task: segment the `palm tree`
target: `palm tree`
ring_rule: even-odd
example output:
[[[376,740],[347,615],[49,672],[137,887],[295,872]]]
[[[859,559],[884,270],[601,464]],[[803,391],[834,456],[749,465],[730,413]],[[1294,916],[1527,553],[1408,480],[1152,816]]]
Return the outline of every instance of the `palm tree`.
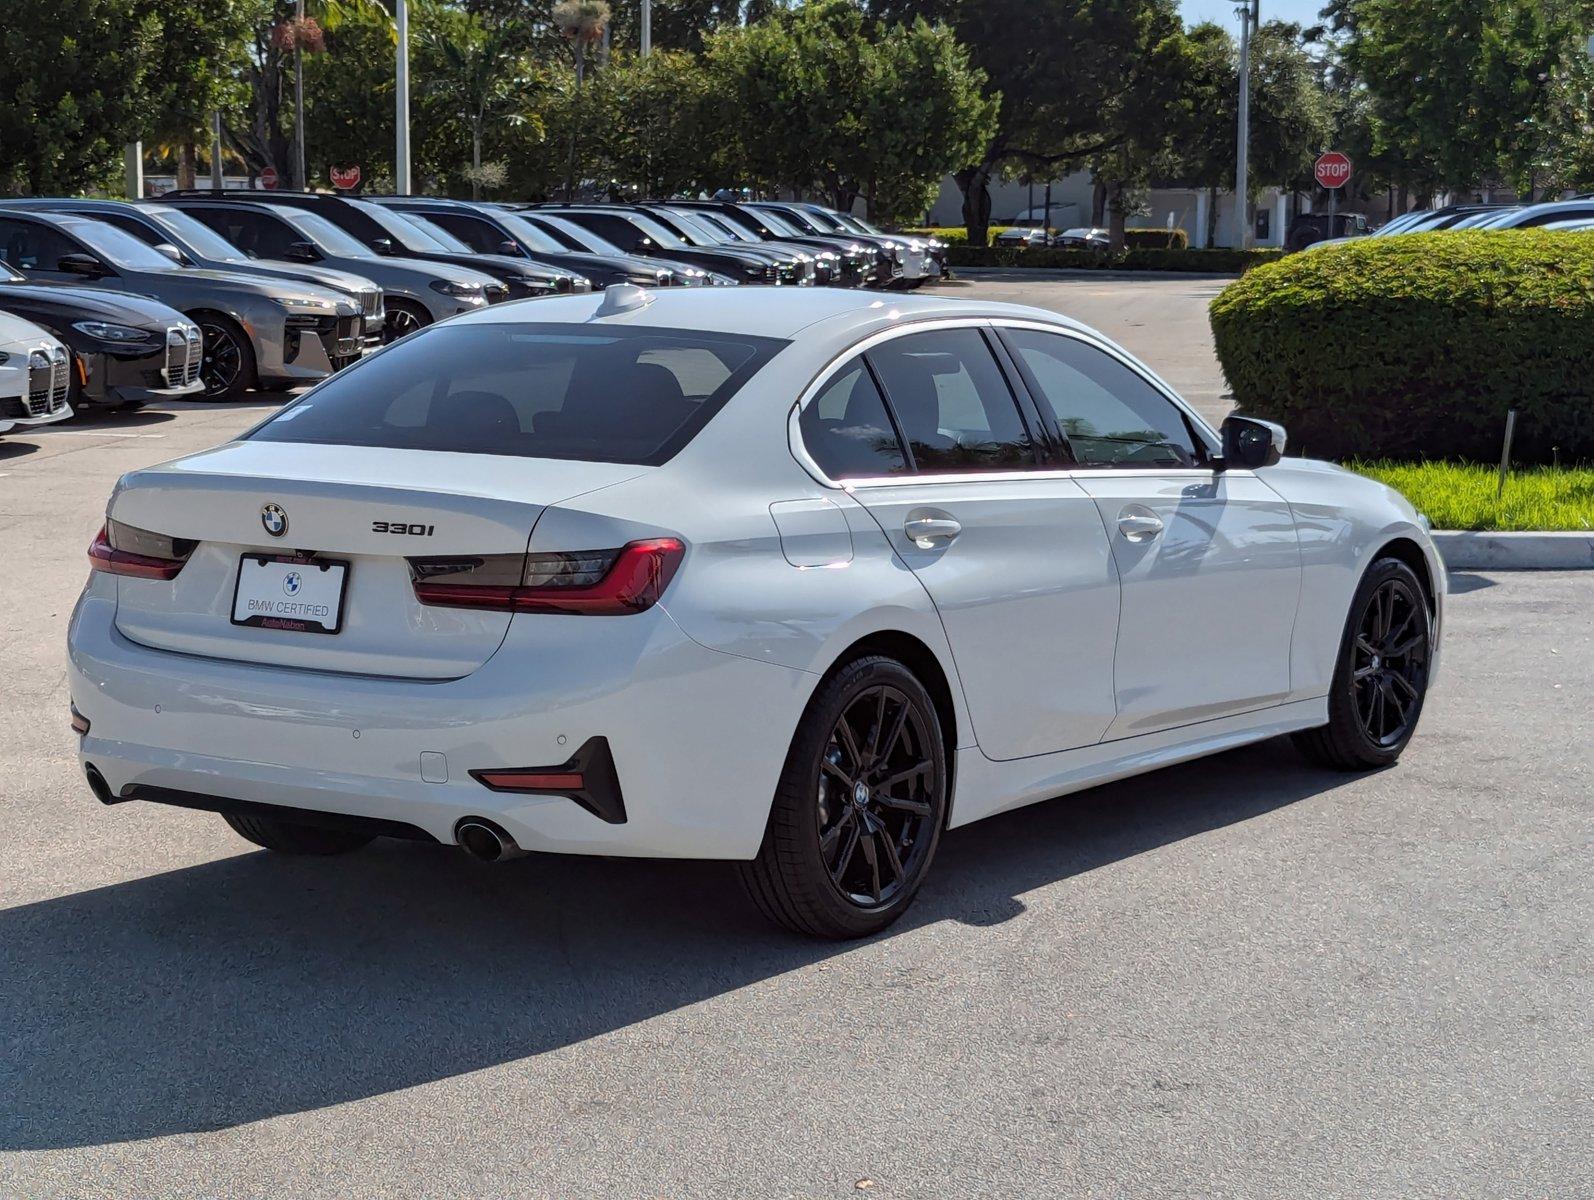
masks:
[[[581,99],[588,48],[602,38],[611,17],[611,9],[606,0],[559,0],[552,10],[552,22],[570,44],[575,67],[576,100],[570,123],[565,199],[574,199],[576,168],[576,141],[580,118]]]
[[[471,198],[479,199],[482,174],[482,151],[484,127],[490,118],[501,113],[516,120],[515,107],[529,87],[523,59],[512,51],[513,31],[505,25],[489,30],[474,21],[460,40],[451,39],[435,29],[428,36],[444,68],[444,74],[427,82],[428,89],[444,96],[458,108],[469,122],[472,136]]]

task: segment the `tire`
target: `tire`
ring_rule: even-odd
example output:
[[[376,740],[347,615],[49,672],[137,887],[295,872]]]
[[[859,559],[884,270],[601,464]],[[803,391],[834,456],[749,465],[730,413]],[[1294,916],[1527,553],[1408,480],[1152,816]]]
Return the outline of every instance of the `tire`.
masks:
[[[869,656],[847,663],[822,682],[801,719],[784,766],[758,857],[736,867],[749,896],[767,918],[799,934],[838,940],[868,936],[888,927],[908,909],[931,865],[947,813],[948,776],[943,735],[931,696],[905,665],[885,656]]]
[[[408,334],[433,323],[432,315],[422,306],[409,301],[389,299],[386,306],[382,338],[383,345],[389,344]]]
[[[1346,771],[1366,771],[1395,764],[1414,735],[1425,700],[1432,647],[1432,616],[1421,580],[1409,565],[1391,557],[1375,561],[1360,583],[1352,602],[1329,695],[1329,724],[1293,735],[1295,744],[1306,757],[1323,766]]]
[[[293,823],[273,818],[224,814],[223,819],[234,831],[247,840],[266,849],[286,854],[324,856],[346,853],[361,848],[373,839],[371,835]]]
[[[198,312],[189,316],[201,330],[203,341],[201,377],[205,385],[203,399],[211,401],[235,401],[256,385],[256,361],[251,340],[233,320],[220,314],[208,312]]]

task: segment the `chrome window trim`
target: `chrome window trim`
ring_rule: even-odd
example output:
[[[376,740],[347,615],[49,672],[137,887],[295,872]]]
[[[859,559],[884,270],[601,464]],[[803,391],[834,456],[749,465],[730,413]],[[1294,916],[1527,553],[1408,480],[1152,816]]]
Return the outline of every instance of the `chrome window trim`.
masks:
[[[831,358],[805,387],[788,413],[788,447],[799,465],[822,486],[843,492],[889,486],[1010,482],[1022,480],[1067,480],[1081,478],[1154,476],[1173,478],[1212,479],[1216,473],[1212,468],[1104,467],[1095,465],[1018,471],[868,476],[839,481],[830,478],[807,451],[800,431],[801,412],[832,382],[843,366],[877,346],[903,336],[949,329],[1028,329],[1072,338],[1105,353],[1142,378],[1177,409],[1207,441],[1209,454],[1218,454],[1222,439],[1172,388],[1145,365],[1090,333],[1063,325],[1054,325],[1038,319],[966,316],[915,320],[869,335]],[[1250,471],[1233,470],[1224,473],[1247,477]]]

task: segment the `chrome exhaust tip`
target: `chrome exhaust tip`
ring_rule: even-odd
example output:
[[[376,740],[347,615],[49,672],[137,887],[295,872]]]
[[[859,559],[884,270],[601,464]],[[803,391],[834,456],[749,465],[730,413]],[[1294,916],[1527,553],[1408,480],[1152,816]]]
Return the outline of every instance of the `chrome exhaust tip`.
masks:
[[[464,818],[456,825],[455,832],[456,841],[468,856],[482,862],[497,862],[523,855],[525,852],[506,831],[485,818]]]

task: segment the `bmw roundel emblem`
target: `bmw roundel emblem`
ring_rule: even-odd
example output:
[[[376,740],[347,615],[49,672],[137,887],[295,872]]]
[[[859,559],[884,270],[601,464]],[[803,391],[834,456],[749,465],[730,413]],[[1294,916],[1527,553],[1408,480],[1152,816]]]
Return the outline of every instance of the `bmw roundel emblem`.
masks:
[[[296,596],[302,588],[302,575],[296,571],[290,571],[284,579],[283,586],[285,594],[290,597]]]
[[[261,522],[266,532],[273,537],[281,537],[285,535],[289,526],[287,514],[278,504],[268,503],[261,508]]]

